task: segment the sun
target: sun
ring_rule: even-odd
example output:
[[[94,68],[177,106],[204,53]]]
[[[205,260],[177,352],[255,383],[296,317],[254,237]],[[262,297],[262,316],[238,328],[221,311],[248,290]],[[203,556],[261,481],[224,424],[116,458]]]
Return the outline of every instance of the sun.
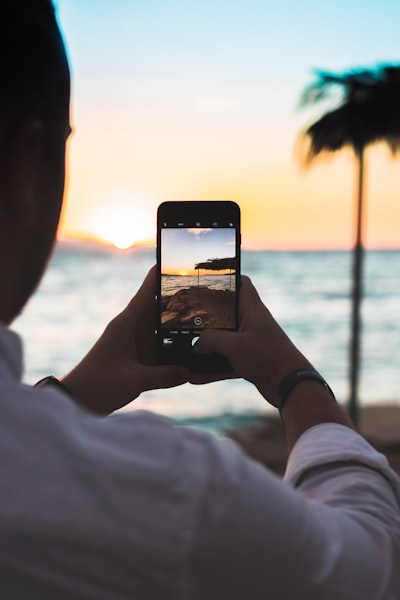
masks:
[[[129,248],[138,240],[129,232],[118,231],[110,236],[110,241],[116,248],[121,250]]]
[[[137,237],[135,232],[132,227],[130,227],[128,222],[124,223],[117,221],[112,221],[107,223],[101,237],[112,244],[115,247],[119,249],[126,249],[130,247],[137,241]]]
[[[93,234],[107,243],[112,244],[115,248],[123,250],[131,247],[136,244],[141,244],[149,241],[153,238],[151,227],[145,222],[139,221],[126,215],[124,216],[118,215],[109,215],[97,220],[91,227]]]
[[[181,276],[185,276],[189,275],[188,271],[184,270],[180,270],[182,271],[179,271],[179,275]]]

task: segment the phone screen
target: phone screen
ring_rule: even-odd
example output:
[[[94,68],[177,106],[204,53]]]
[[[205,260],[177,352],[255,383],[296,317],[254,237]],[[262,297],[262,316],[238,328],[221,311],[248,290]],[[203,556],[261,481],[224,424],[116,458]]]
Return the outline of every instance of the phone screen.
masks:
[[[182,364],[194,371],[218,371],[231,370],[227,359],[218,354],[208,355],[194,354],[192,350],[194,344],[204,329],[213,328],[233,330],[237,329],[237,311],[240,270],[240,210],[235,203],[227,201],[181,201],[164,203],[159,207],[157,232],[158,298],[157,350],[159,364]]]

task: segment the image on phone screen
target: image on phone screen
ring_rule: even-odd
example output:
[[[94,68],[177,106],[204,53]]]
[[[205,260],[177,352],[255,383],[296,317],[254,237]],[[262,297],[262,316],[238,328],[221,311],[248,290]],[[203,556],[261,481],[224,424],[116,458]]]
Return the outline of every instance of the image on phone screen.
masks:
[[[236,322],[235,297],[236,287],[236,244],[234,228],[170,228],[161,230],[161,327],[176,330],[214,328],[235,328]]]

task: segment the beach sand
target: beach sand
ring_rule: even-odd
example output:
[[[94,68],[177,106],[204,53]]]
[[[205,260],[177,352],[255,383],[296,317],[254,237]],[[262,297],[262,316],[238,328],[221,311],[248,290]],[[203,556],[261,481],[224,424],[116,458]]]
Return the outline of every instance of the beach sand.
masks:
[[[284,474],[287,458],[287,451],[282,423],[278,415],[269,415],[262,419],[259,424],[250,427],[226,432],[228,436],[236,441],[248,455],[265,465],[280,476]],[[361,408],[360,415],[359,429],[362,434],[375,448],[386,456],[393,469],[400,475],[400,404],[374,405]]]
[[[183,288],[171,296],[163,296],[161,300],[162,308],[161,320],[163,327],[172,329],[177,328],[193,327],[196,323],[195,318],[201,319],[196,325],[203,328],[234,328],[235,324],[235,295],[233,291],[229,290],[216,290],[201,286],[195,287]]]

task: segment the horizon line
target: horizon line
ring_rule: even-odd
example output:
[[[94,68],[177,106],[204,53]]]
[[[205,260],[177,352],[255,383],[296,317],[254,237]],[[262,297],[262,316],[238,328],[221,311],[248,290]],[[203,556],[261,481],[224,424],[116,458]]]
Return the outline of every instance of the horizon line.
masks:
[[[332,245],[323,245],[307,246],[299,244],[288,244],[280,243],[260,246],[262,245],[250,244],[242,244],[241,251],[250,252],[261,252],[265,251],[278,252],[280,251],[285,252],[319,252],[326,252],[353,251],[355,246],[342,244]],[[85,245],[99,248],[110,249],[119,252],[127,252],[141,249],[145,250],[156,249],[155,241],[151,240],[137,242],[126,248],[119,248],[109,241],[91,236],[78,235],[74,236],[66,235],[58,235],[56,241],[57,244]],[[364,244],[364,250],[383,251],[400,251],[400,241],[398,245],[384,244]]]

